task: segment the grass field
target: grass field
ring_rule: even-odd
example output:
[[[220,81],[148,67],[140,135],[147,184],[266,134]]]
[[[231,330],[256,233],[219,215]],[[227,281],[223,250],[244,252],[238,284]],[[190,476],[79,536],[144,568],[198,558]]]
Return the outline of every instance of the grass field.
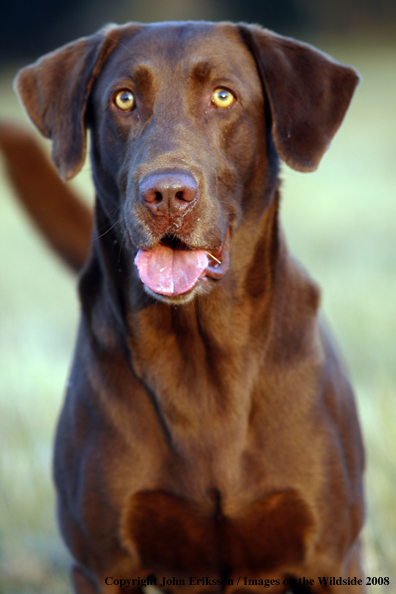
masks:
[[[366,478],[368,513],[364,537],[366,576],[390,576],[391,586],[374,586],[369,592],[396,592],[396,141],[396,44],[384,41],[371,42],[367,39],[361,42],[317,42],[337,59],[356,65],[363,77],[345,123],[317,172],[309,175],[283,169],[283,220],[291,248],[323,288],[323,307],[344,354],[356,390],[367,450],[367,469]],[[68,556],[58,535],[55,522],[54,495],[51,479],[51,453],[54,430],[63,395],[77,325],[77,303],[74,278],[46,248],[14,201],[3,174],[0,179],[0,469],[0,591],[9,594],[64,594],[70,591],[67,575]],[[0,76],[0,118],[25,119],[11,89],[11,80],[15,70],[11,68]],[[75,183],[88,198],[93,194],[87,165]]]

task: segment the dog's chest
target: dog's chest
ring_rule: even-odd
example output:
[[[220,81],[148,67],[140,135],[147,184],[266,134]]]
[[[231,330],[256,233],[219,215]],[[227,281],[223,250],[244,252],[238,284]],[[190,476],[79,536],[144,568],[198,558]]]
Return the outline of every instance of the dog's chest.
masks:
[[[246,506],[238,513],[228,513],[223,508],[219,494],[214,492],[211,503],[198,502],[163,491],[150,491],[137,493],[132,497],[123,527],[124,538],[138,553],[141,565],[151,571],[181,575],[199,571],[219,575],[228,570],[243,570],[254,572],[270,571],[286,564],[301,562],[305,554],[307,538],[312,527],[312,519],[307,506],[292,489],[272,494]]]

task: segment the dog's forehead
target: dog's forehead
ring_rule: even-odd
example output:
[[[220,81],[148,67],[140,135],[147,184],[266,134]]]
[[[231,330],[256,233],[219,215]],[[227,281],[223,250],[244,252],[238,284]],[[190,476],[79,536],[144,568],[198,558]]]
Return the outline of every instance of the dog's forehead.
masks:
[[[172,73],[176,70],[186,75],[199,64],[205,64],[212,73],[232,73],[241,80],[251,81],[252,73],[256,73],[256,66],[252,55],[243,42],[237,28],[230,23],[186,22],[169,22],[144,25],[137,32],[135,27],[125,28],[120,42],[110,58],[111,70],[126,76],[137,66],[144,65],[152,71],[162,73]]]

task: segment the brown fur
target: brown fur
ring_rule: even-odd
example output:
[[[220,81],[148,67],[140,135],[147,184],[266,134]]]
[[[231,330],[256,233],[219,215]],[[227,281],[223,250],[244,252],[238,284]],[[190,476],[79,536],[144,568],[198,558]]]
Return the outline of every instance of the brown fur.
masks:
[[[92,231],[92,214],[89,208],[85,206],[66,184],[61,184],[57,173],[53,166],[43,158],[42,150],[31,135],[23,128],[10,123],[0,122],[0,146],[6,159],[8,174],[17,191],[17,195],[39,229],[51,246],[69,266],[76,270],[80,269],[88,258],[90,246],[90,238]]]
[[[363,451],[352,391],[334,349],[318,317],[319,289],[289,255],[279,224],[278,156],[298,171],[314,170],[343,118],[358,80],[356,73],[309,46],[253,26],[224,23],[173,23],[111,27],[50,54],[20,73],[16,85],[27,111],[42,133],[53,141],[53,158],[65,180],[76,174],[85,159],[85,126],[91,129],[93,173],[97,194],[93,245],[80,279],[82,317],[70,383],[56,438],[55,469],[61,531],[75,560],[74,581],[76,593],[113,591],[104,584],[105,576],[124,577],[205,575],[233,579],[235,590],[238,575],[278,581],[271,592],[287,592],[284,580],[303,577],[316,579],[309,592],[346,592],[346,586],[319,587],[317,576],[361,576],[358,539],[363,519]],[[222,264],[186,294],[168,297],[145,290],[133,262],[137,249],[151,250],[171,236],[187,248],[221,254]],[[162,171],[182,171],[198,190],[196,199],[157,210],[152,190],[142,193],[142,180],[152,180]],[[127,114],[117,109],[112,99],[116,90],[132,87],[137,107]],[[210,98],[214,87],[229,87],[237,99],[229,109],[216,109]]]
[[[150,491],[137,493],[132,499],[124,529],[127,538],[131,538],[137,544],[142,564],[161,574],[171,571],[175,574],[188,572],[193,575],[197,572],[220,574],[227,567],[254,575],[269,571],[282,564],[297,564],[303,561],[305,552],[305,542],[308,538],[309,530],[313,523],[307,505],[291,492],[273,493],[263,500],[255,501],[243,509],[241,515],[231,518],[222,513],[219,493],[211,505],[199,505],[182,497],[169,494],[165,492]]]

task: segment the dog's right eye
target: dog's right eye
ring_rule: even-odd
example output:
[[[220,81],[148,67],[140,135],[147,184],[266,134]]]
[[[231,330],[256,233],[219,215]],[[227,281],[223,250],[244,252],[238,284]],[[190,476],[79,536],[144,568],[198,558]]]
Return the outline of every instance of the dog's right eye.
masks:
[[[133,109],[135,101],[133,93],[128,90],[122,90],[117,93],[114,98],[114,102],[117,107],[123,111],[130,111]]]

